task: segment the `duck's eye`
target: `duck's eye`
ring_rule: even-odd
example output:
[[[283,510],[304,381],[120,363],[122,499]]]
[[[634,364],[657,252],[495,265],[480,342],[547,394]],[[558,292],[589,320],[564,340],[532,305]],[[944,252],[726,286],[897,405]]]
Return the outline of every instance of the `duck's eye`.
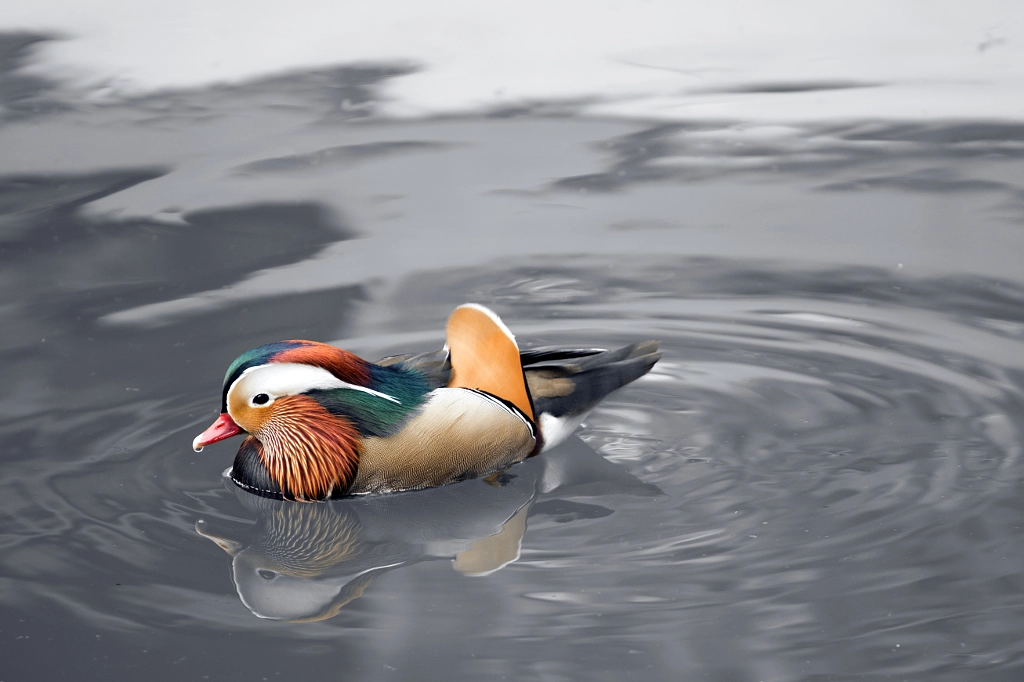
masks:
[[[268,395],[264,393],[256,394],[252,399],[252,403],[255,405],[264,405],[268,403],[270,399]]]

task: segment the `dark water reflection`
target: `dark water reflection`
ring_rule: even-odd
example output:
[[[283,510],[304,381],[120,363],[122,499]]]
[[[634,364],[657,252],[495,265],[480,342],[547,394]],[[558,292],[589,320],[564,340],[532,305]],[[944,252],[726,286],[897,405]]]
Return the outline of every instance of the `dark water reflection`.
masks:
[[[732,122],[656,125],[537,114],[399,123],[374,118],[374,85],[408,67],[338,69],[100,106],[84,105],[47,80],[18,80],[28,38],[1,41],[0,210],[0,430],[0,678],[289,679],[297,675],[378,679],[443,679],[1016,680],[1022,669],[1024,472],[1024,287],[1021,283],[1021,124],[1013,122],[857,122],[760,132],[757,146]],[[221,444],[195,455],[188,444],[214,413],[222,370],[241,350],[280,338],[336,339],[367,357],[434,348],[450,307],[467,299],[494,306],[525,343],[607,345],[661,337],[666,355],[652,374],[604,402],[567,446],[509,470],[507,477],[417,493],[309,506],[268,502],[239,493],[221,482],[235,445]]]

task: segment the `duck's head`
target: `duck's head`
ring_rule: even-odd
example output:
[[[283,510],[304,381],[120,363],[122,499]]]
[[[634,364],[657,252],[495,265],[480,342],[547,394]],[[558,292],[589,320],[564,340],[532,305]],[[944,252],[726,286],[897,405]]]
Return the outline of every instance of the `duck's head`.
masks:
[[[215,422],[193,441],[193,448],[198,452],[205,446],[245,432],[250,436],[241,446],[235,465],[235,474],[242,467],[255,466],[270,477],[265,492],[293,499],[322,499],[348,487],[359,463],[356,448],[357,432],[352,422],[331,411],[330,398],[340,390],[374,396],[383,401],[397,401],[386,394],[372,390],[371,364],[346,351],[323,343],[293,340],[264,345],[241,354],[229,367],[223,383],[221,413]]]

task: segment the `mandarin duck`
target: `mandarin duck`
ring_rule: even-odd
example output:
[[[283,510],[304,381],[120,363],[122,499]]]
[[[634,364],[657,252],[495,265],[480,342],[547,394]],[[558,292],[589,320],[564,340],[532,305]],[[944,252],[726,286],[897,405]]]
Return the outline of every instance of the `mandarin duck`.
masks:
[[[237,452],[229,477],[242,489],[263,496],[296,501],[319,501],[360,494],[393,492],[431,487],[495,473],[553,446],[567,438],[591,408],[612,391],[646,374],[660,358],[657,341],[646,341],[610,351],[597,349],[545,348],[520,351],[512,334],[495,313],[478,304],[459,306],[448,319],[444,349],[430,353],[387,357],[373,364],[337,347],[312,341],[292,340],[264,345],[242,354],[230,365],[223,384],[220,417],[192,442],[195,450],[244,432],[248,434]]]

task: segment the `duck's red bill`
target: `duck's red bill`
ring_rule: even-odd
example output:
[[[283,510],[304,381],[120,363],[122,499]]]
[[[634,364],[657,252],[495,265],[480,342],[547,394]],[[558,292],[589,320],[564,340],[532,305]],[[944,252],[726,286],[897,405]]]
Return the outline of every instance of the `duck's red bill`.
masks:
[[[204,446],[232,437],[244,431],[233,420],[227,413],[222,413],[215,422],[202,433],[194,439],[193,444],[194,451],[198,452],[202,450]]]

